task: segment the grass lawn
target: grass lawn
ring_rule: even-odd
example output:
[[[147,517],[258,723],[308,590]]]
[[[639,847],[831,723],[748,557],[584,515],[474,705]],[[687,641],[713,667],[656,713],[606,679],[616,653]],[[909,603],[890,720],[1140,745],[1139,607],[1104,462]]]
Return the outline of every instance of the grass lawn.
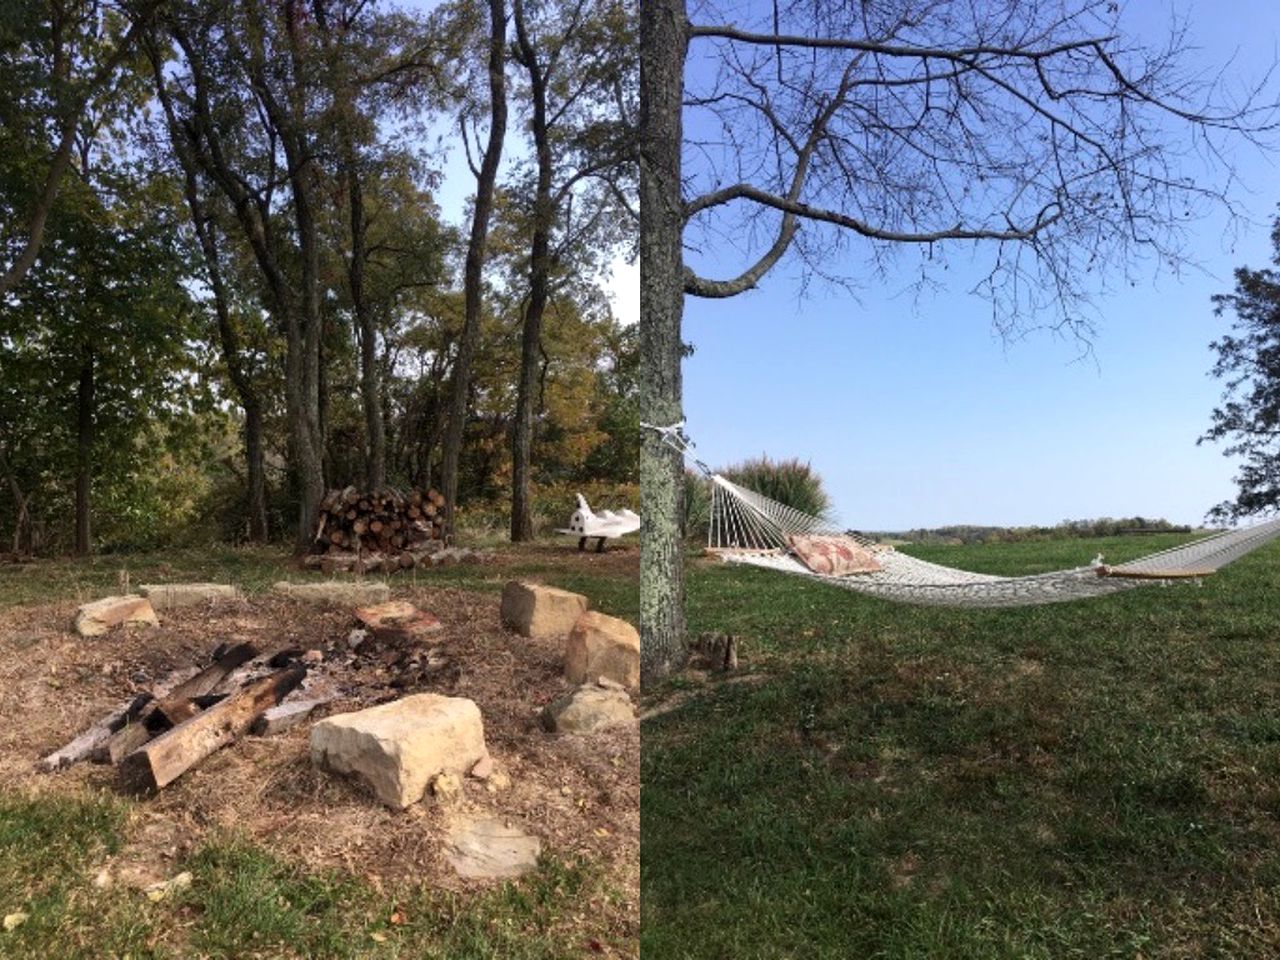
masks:
[[[577,848],[565,849],[548,840],[539,869],[516,882],[445,887],[375,875],[357,859],[351,869],[307,867],[255,841],[246,830],[203,822],[200,805],[185,806],[182,780],[151,801],[124,797],[98,767],[40,776],[30,771],[35,746],[0,759],[7,774],[0,785],[0,915],[27,914],[23,922],[0,934],[0,958],[93,958],[370,958],[547,960],[573,956],[635,957],[635,900],[613,872]],[[273,608],[262,593],[274,580],[319,578],[291,567],[281,549],[211,549],[0,566],[0,612],[10,624],[28,623],[34,641],[2,636],[7,644],[29,642],[80,649],[91,642],[102,657],[131,657],[121,638],[109,636],[92,642],[50,632],[49,623],[69,621],[70,603],[153,580],[233,581],[259,605],[233,611],[231,617],[269,617]],[[580,556],[564,541],[498,548],[493,563],[461,565],[390,578],[394,589],[430,604],[434,585],[490,595],[480,606],[496,608],[496,595],[509,578],[532,578],[586,593],[596,608],[634,620],[636,546]],[[156,903],[119,879],[102,888],[93,881],[105,862],[118,864],[155,845],[149,832],[163,820],[181,841],[165,873],[192,872],[192,886]],[[274,740],[234,746],[206,763],[217,771],[241,755],[270,757],[291,747]],[[8,660],[10,682],[46,684],[46,671]],[[154,643],[183,636],[199,618],[173,614]],[[336,787],[336,810],[381,809]],[[82,700],[88,694],[72,688],[78,669],[63,668],[59,690]],[[183,834],[183,816],[194,817],[201,830]],[[10,709],[3,721],[16,731],[22,721]],[[518,785],[492,802],[504,804],[524,786]],[[46,653],[32,649],[33,663]]]
[[[129,804],[115,797],[26,797],[0,792],[0,900],[4,913],[28,913],[26,921],[0,936],[0,956],[18,958],[227,958],[391,958],[552,960],[576,951],[559,932],[567,905],[594,879],[589,866],[547,860],[532,877],[472,896],[436,893],[424,888],[390,892],[344,872],[307,873],[232,835],[201,845],[184,866],[194,875],[191,887],[161,902],[152,902],[133,889],[95,890],[89,878],[96,863],[122,847],[129,830]]]
[[[1280,555],[1274,544],[1196,586],[1150,587],[1104,598],[1036,608],[971,612],[902,606],[797,578],[697,559],[688,577],[691,631],[729,631],[743,636],[744,669],[762,675],[759,683],[724,684],[644,724],[642,764],[642,951],[662,958],[1035,958],[1280,957]],[[1115,564],[1186,539],[1164,535],[1106,540],[912,549],[916,556],[984,572],[1029,573],[1086,563],[1100,549]]]
[[[139,554],[104,554],[81,560],[68,558],[43,560],[28,565],[0,564],[0,607],[42,603],[52,599],[90,599],[131,586],[152,582],[205,581],[234,583],[251,595],[263,592],[278,580],[304,581],[329,579],[325,574],[301,569],[281,547],[236,547],[215,545],[196,549],[170,550]],[[514,550],[508,545],[494,544],[494,563],[441,566],[424,572],[408,571],[388,578],[371,574],[372,579],[385,579],[394,586],[410,587],[437,583],[480,592],[499,593],[508,579],[534,578],[587,595],[596,609],[637,622],[639,603],[634,572],[625,572],[635,564],[639,549],[634,539],[603,554],[575,551],[571,539],[539,540]]]

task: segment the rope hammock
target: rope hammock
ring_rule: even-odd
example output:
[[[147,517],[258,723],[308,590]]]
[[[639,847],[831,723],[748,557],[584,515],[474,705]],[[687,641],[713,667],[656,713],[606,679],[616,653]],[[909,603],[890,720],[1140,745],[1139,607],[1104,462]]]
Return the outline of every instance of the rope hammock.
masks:
[[[1215,534],[1116,566],[1103,565],[1099,556],[1091,565],[1027,576],[999,576],[966,571],[914,558],[860,536],[829,528],[822,521],[738,485],[692,459],[713,484],[708,551],[727,561],[820,580],[837,586],[894,600],[924,605],[978,608],[1030,606],[1095,597],[1155,583],[1164,584],[1190,579],[1197,581],[1280,536],[1280,518]],[[789,539],[796,536],[842,536],[873,552],[879,571],[833,576],[814,572],[792,553]],[[662,441],[688,457],[692,442],[682,433],[682,424],[664,428],[641,424],[662,436]]]
[[[1092,565],[1027,576],[1002,576],[974,573],[910,557],[891,548],[880,547],[867,538],[830,529],[817,519],[746,489],[717,474],[710,475],[713,490],[708,549],[723,560],[816,579],[851,590],[921,605],[964,607],[1009,607],[1046,604],[1100,596],[1148,584],[1201,578],[1280,536],[1280,519],[1217,533],[1196,541],[1112,567],[1097,561]],[[790,536],[843,536],[873,551],[881,570],[834,577],[813,572],[788,550]]]

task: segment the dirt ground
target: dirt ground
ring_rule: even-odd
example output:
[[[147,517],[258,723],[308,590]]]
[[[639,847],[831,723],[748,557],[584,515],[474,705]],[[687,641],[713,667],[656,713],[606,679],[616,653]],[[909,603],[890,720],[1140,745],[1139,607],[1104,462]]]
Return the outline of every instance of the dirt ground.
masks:
[[[562,675],[562,641],[529,640],[507,631],[499,621],[498,596],[422,585],[412,588],[392,585],[395,599],[408,599],[444,622],[422,655],[349,658],[346,638],[356,622],[348,609],[316,607],[266,596],[160,613],[160,628],[119,630],[95,639],[79,638],[71,629],[75,601],[0,610],[0,765],[3,782],[30,791],[118,790],[115,768],[85,762],[53,774],[36,772],[34,761],[67,742],[116,705],[177,668],[206,664],[217,644],[251,641],[264,651],[295,647],[324,650],[343,697],[317,711],[316,718],[417,692],[433,692],[471,698],[481,707],[489,751],[512,785],[496,792],[468,777],[461,812],[492,814],[542,839],[545,851],[602,865],[622,903],[581,905],[584,911],[618,915],[619,936],[637,936],[639,915],[639,726],[585,738],[549,735],[538,724],[538,710],[568,689]],[[380,806],[362,786],[314,769],[308,759],[309,723],[273,737],[246,737],[207,759],[161,793],[140,803],[131,842],[109,867],[119,882],[144,883],[172,875],[175,864],[211,830],[241,830],[269,849],[310,867],[339,867],[381,882],[406,880],[465,889],[441,852],[446,822],[460,808],[444,809],[431,798],[399,814]],[[592,566],[634,570],[635,553],[604,554]]]

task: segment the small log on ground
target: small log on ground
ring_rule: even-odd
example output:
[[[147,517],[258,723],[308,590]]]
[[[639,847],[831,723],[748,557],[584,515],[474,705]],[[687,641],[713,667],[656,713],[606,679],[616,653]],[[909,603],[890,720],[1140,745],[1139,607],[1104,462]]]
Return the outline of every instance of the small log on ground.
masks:
[[[116,765],[155,736],[183,722],[198,713],[201,708],[198,698],[210,693],[239,667],[257,655],[257,650],[252,644],[244,643],[223,651],[213,664],[180,682],[155,689],[156,701],[141,715],[120,726],[109,738],[99,752],[99,758]]]
[[[108,739],[103,749],[98,755],[98,759],[113,764],[118,764],[126,757],[153,738],[156,734],[163,731],[165,722],[162,715],[152,711],[123,726]]]
[[[89,757],[104,747],[113,734],[138,718],[143,709],[153,698],[150,693],[142,693],[109,713],[63,747],[41,759],[37,765],[40,770],[50,772],[64,768]]]
[[[253,683],[151,741],[129,755],[121,765],[121,781],[129,789],[144,793],[161,789],[210,755],[247,732],[266,711],[277,704],[305,678],[306,668],[300,666],[285,670]]]
[[[113,736],[135,722],[147,706],[157,697],[162,697],[192,675],[189,667],[173,672],[151,690],[140,694],[109,713],[65,746],[37,762],[41,770],[53,771],[86,759],[101,762],[108,760],[107,746]]]
[[[339,694],[336,690],[328,689],[309,695],[305,698],[281,703],[270,708],[254,722],[250,732],[257,736],[269,736],[280,733],[297,726],[306,721],[317,708],[338,699]]]

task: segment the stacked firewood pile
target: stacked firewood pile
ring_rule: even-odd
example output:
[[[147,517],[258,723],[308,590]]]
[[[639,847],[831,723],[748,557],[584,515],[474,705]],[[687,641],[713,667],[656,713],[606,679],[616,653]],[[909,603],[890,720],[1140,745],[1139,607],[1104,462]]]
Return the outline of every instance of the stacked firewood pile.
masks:
[[[415,567],[443,547],[444,533],[445,498],[435,489],[425,491],[413,490],[406,494],[388,487],[372,492],[361,492],[352,485],[342,489],[330,490],[322,501],[318,512],[313,552],[305,561],[306,566],[328,572],[391,572]]]

